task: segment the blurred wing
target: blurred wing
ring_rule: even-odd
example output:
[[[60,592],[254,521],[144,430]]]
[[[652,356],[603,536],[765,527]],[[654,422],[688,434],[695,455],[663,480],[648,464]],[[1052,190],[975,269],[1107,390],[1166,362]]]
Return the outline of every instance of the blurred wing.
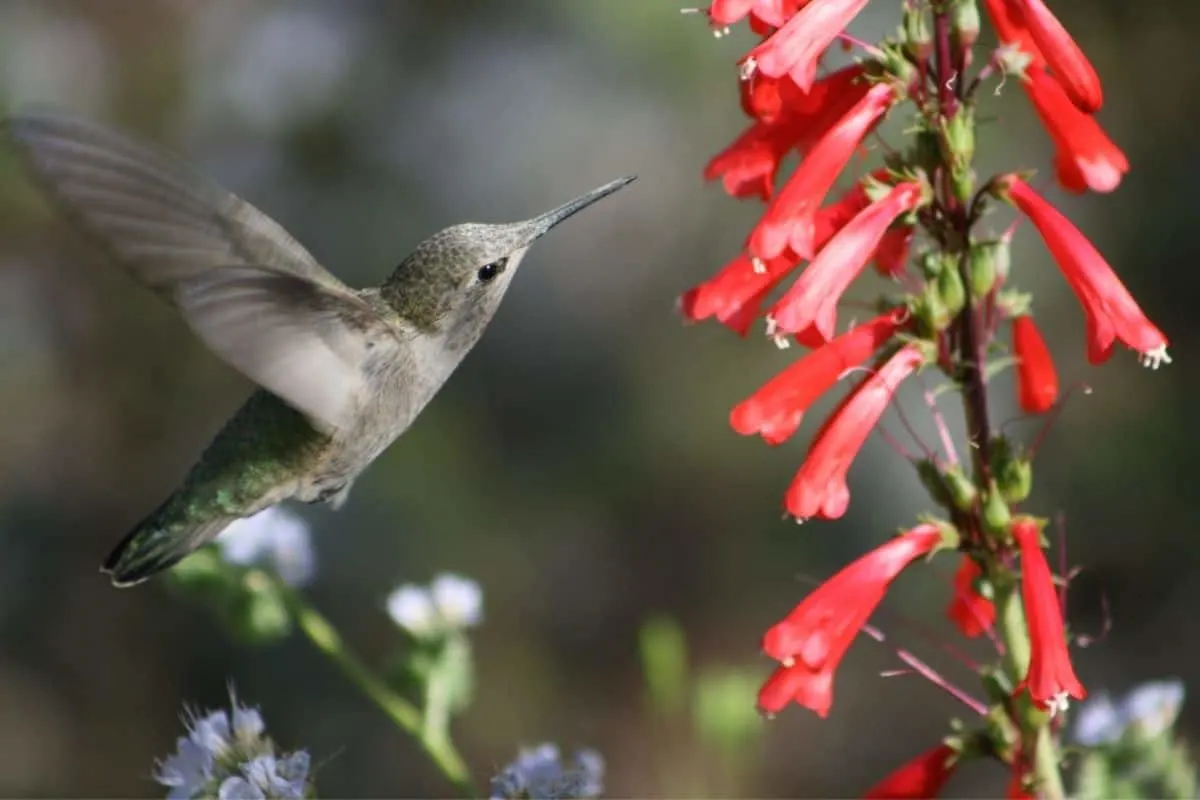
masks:
[[[199,177],[170,156],[99,126],[57,113],[35,112],[11,116],[3,126],[55,200],[76,223],[96,237],[136,279],[178,307],[193,330],[224,360],[310,417],[319,428],[331,433],[349,425],[355,399],[363,388],[362,364],[369,331],[388,327],[361,298],[321,267],[306,250],[273,221],[246,202]]]

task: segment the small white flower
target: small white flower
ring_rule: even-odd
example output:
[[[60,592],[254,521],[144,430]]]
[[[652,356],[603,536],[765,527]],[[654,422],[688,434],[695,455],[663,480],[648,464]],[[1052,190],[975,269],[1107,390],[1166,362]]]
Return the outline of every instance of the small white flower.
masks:
[[[228,526],[216,540],[223,557],[231,563],[243,566],[262,566],[274,570],[284,582],[294,586],[303,585],[310,581],[315,573],[315,553],[312,545],[309,525],[303,518],[279,506],[272,506],[250,517],[237,520]]]
[[[437,612],[432,598],[428,590],[411,584],[404,584],[395,589],[386,600],[387,611],[392,620],[400,627],[415,635],[424,635],[433,630],[436,623]]]
[[[429,588],[434,605],[446,627],[460,629],[477,625],[482,617],[482,590],[476,581],[454,574],[444,573],[436,577]]]

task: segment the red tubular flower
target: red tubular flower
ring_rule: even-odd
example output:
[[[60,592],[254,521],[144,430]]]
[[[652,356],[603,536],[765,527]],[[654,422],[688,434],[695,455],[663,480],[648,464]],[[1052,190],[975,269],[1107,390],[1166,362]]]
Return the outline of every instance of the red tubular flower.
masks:
[[[1058,80],[1074,104],[1083,112],[1094,113],[1103,105],[1103,95],[1100,80],[1089,60],[1059,21],[1052,13],[1043,0],[1007,0],[1010,12],[1015,19],[1020,19]]]
[[[743,435],[759,434],[768,444],[779,445],[795,432],[809,406],[834,385],[847,369],[861,365],[895,334],[904,317],[903,311],[892,311],[859,326],[799,359],[732,410],[729,420],[733,429]]]
[[[768,713],[776,713],[792,700],[825,718],[831,706],[834,672],[859,631],[882,600],[890,583],[910,562],[933,551],[944,539],[937,525],[927,523],[916,527],[868,553],[845,567],[812,592],[784,619],[770,628],[764,636],[762,645],[765,653],[782,664],[768,679],[759,693],[759,708]]]
[[[1044,66],[1046,61],[1021,16],[1019,8],[1014,8],[1008,0],[984,0],[984,4],[1000,41],[1005,44],[1019,48],[1030,60],[1030,66]]]
[[[865,267],[876,251],[889,227],[896,218],[919,207],[925,201],[925,188],[920,182],[911,181],[897,185],[884,197],[871,204],[833,236],[784,295],[768,312],[768,326],[772,332],[801,333],[813,327],[824,341],[831,339],[836,325],[836,308],[842,294]]]
[[[861,383],[832,414],[819,432],[804,462],[787,490],[785,502],[788,512],[800,520],[812,518],[834,519],[844,515],[849,502],[849,490],[845,479],[850,465],[884,411],[901,382],[924,363],[925,357],[918,345],[908,344],[895,353],[885,364]]]
[[[745,72],[753,72],[756,68],[772,78],[788,74],[802,90],[807,92],[814,83],[819,59],[829,45],[867,4],[868,0],[811,0],[765,41],[750,51],[745,60]]]
[[[732,25],[749,15],[754,21],[774,27],[779,27],[799,9],[806,4],[809,0],[713,0],[708,14],[713,23],[723,26]]]
[[[981,569],[973,559],[964,555],[953,581],[954,597],[947,609],[947,616],[965,636],[973,639],[992,627],[996,614],[994,603],[977,592],[975,582],[981,574]]]
[[[767,294],[800,263],[800,259],[786,249],[779,257],[756,263],[752,257],[743,255],[736,258],[711,279],[687,291],[680,299],[681,311],[688,320],[697,321],[713,317],[744,337],[761,311],[761,305]],[[818,249],[823,247],[833,235],[870,203],[862,183],[856,183],[834,203],[820,209],[814,217],[815,244]],[[806,346],[822,346],[824,340],[804,340]],[[886,171],[880,170],[872,175],[879,180],[886,178]]]
[[[957,765],[957,752],[947,744],[941,744],[918,756],[895,770],[865,793],[864,800],[888,800],[906,798],[932,798],[938,795]]]
[[[837,123],[867,92],[868,86],[859,80],[863,72],[861,65],[854,65],[831,74],[813,86],[812,92],[804,96],[787,78],[772,82],[774,87],[759,91],[743,88],[743,106],[757,121],[742,132],[734,142],[709,161],[703,174],[706,180],[722,178],[726,192],[736,197],[758,197],[766,201],[773,196],[775,180],[782,160],[793,147],[803,155]],[[761,81],[747,81],[742,83],[757,85]]]
[[[703,173],[706,180],[721,178],[725,192],[737,198],[757,197],[765,201],[773,197],[776,178],[781,162],[796,142],[796,133],[791,126],[784,124],[771,124],[756,122],[743,131],[731,144],[711,159],[706,166]]]
[[[811,259],[815,251],[815,214],[841,172],[866,134],[886,113],[896,100],[895,90],[887,84],[879,83],[869,88],[855,103],[852,108],[837,120],[812,147],[783,188],[768,207],[762,219],[751,234],[749,247],[750,253],[764,260],[777,256],[789,246],[800,258]]]
[[[688,320],[697,321],[713,317],[743,336],[760,312],[762,301],[772,288],[799,264],[799,259],[786,250],[780,257],[756,264],[750,256],[743,254],[733,260],[711,279],[687,291],[680,299],[681,311]]]
[[[899,276],[904,272],[908,259],[914,234],[914,227],[908,225],[894,226],[885,233],[876,250],[874,260],[877,273],[884,277],[895,278]]]
[[[1114,341],[1118,340],[1140,354],[1142,362],[1152,367],[1171,362],[1166,350],[1168,340],[1147,318],[1111,268],[1096,249],[1074,225],[1019,177],[1011,175],[1002,180],[1008,198],[1033,223],[1083,307],[1086,317],[1089,361],[1095,365],[1110,358]]]
[[[1017,693],[1027,688],[1033,701],[1039,707],[1053,711],[1066,708],[1068,695],[1082,701],[1088,694],[1074,673],[1067,648],[1064,624],[1052,575],[1040,542],[1040,526],[1032,519],[1026,517],[1014,520],[1010,529],[1020,549],[1022,569],[1022,597],[1030,636],[1031,656],[1027,674],[1016,689]]]
[[[1053,407],[1058,397],[1058,377],[1053,361],[1046,345],[1032,318],[1024,314],[1012,320],[1013,350],[1018,360],[1016,385],[1019,405],[1024,412],[1034,414],[1043,413]]]
[[[1129,168],[1129,162],[1124,154],[1105,133],[1095,118],[1081,111],[1073,104],[1061,85],[1041,66],[1031,65],[1027,68],[1023,85],[1039,117],[1053,140],[1056,149],[1055,162],[1056,175],[1062,187],[1077,193],[1089,189],[1098,192],[1111,192],[1116,188]]]

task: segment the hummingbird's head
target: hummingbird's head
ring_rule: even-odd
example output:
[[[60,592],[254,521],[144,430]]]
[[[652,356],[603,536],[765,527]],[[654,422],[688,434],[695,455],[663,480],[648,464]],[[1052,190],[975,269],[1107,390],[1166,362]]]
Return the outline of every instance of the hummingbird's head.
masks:
[[[633,181],[633,176],[613,181],[555,209],[526,221],[506,224],[464,223],[447,228],[423,241],[398,267],[381,289],[382,296],[405,320],[423,332],[441,335],[450,347],[457,349],[473,345],[496,311],[523,257],[533,243],[556,225],[586,207]]]

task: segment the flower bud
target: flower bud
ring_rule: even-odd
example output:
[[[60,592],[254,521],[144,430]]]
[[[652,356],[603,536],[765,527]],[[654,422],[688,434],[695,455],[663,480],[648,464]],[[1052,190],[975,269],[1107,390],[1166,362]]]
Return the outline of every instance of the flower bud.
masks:
[[[946,264],[937,277],[936,281],[937,291],[942,304],[951,316],[957,315],[964,307],[966,303],[966,297],[965,288],[959,271],[954,264]]]
[[[1001,538],[1007,538],[1009,525],[1011,521],[1011,512],[1008,504],[1001,495],[995,480],[990,483],[984,498],[982,518],[984,526],[988,533]]]
[[[955,317],[946,308],[934,283],[930,282],[925,284],[923,291],[918,295],[911,296],[908,305],[910,313],[916,322],[918,331],[923,335],[933,336],[949,327]]]
[[[974,45],[978,38],[980,29],[980,15],[975,0],[955,0],[951,8],[951,32],[952,40],[957,47],[962,50],[968,50]]]
[[[996,285],[997,277],[997,260],[1002,257],[1007,262],[1007,246],[997,241],[974,242],[970,247],[969,260],[969,278],[972,298],[977,302],[986,297]]]
[[[901,33],[905,54],[914,62],[919,63],[930,59],[933,49],[933,39],[926,10],[915,4],[906,5]]]
[[[975,150],[975,117],[973,108],[969,105],[963,103],[958,109],[954,116],[950,118],[944,123],[944,142],[949,151],[948,155],[950,162],[954,165],[965,165],[972,160]]]
[[[1002,498],[1009,504],[1019,503],[1027,499],[1032,487],[1032,462],[1019,450],[1015,450],[1009,440],[1001,436],[993,437],[990,458],[990,465]]]
[[[943,476],[954,506],[959,511],[969,511],[974,508],[978,498],[978,490],[975,484],[967,476],[961,467],[956,465],[947,470]]]

